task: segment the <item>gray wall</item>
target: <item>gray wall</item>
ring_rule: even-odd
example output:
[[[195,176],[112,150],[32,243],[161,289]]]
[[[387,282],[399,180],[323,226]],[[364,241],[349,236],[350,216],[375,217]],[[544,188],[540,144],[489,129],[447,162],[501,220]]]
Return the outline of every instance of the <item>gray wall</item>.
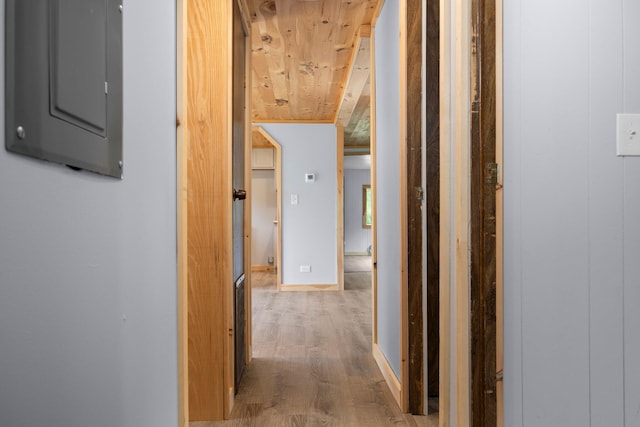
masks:
[[[400,350],[401,322],[400,311],[401,306],[400,295],[401,280],[400,243],[400,156],[399,147],[400,129],[399,106],[399,7],[397,2],[385,2],[375,28],[376,106],[376,145],[377,247],[378,325],[378,344],[396,375],[400,378]]]
[[[175,426],[177,422],[176,206],[175,101],[175,1],[141,0],[126,3],[124,22],[124,138],[125,179],[121,181],[7,153],[1,140],[0,160],[0,426],[103,427]],[[4,136],[4,101],[0,105],[0,134]],[[4,0],[0,4],[0,27],[4,27]],[[4,73],[4,55],[0,55],[0,72]],[[4,28],[0,28],[0,37],[4,38]],[[0,88],[4,99],[4,84]]]
[[[616,113],[640,113],[640,2],[631,0],[575,0],[559,2],[548,0],[516,0],[505,3],[505,372],[505,425],[535,427],[640,426],[640,309],[640,189],[640,158],[619,158],[615,156]]]
[[[337,174],[336,129],[334,125],[304,124],[263,124],[262,127],[281,145],[282,165],[282,270],[283,284],[337,284],[337,206],[336,202]],[[305,183],[305,173],[316,173],[316,181],[312,183]],[[300,265],[311,265],[311,273],[300,273],[299,269]],[[298,205],[291,205],[291,194],[298,194]]]
[[[262,170],[256,169],[252,171],[251,199],[252,213],[252,233],[251,248],[252,254],[251,259],[252,265],[263,266],[268,265],[268,257],[274,257],[274,267],[275,265],[275,237],[276,225],[272,222],[277,219],[277,196],[276,189],[275,170]]]
[[[363,185],[369,185],[371,180],[371,174],[370,169],[345,169],[344,182],[344,208],[345,212],[344,219],[344,240],[345,254],[353,253],[358,254],[366,254],[368,248],[372,242],[372,232],[371,228],[362,228],[363,197],[362,190]]]

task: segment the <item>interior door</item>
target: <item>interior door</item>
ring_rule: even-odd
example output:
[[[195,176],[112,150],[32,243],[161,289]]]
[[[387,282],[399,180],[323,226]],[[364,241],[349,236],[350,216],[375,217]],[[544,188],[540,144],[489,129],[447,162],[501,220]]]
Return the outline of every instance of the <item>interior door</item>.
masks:
[[[232,285],[234,293],[235,359],[235,389],[237,394],[240,381],[246,362],[246,345],[245,341],[246,327],[246,313],[244,257],[244,225],[246,192],[245,191],[245,111],[246,107],[245,96],[245,57],[246,48],[245,39],[246,35],[243,27],[239,5],[234,1],[234,16],[233,29],[234,33],[233,52],[233,144],[232,155],[233,159],[232,178],[234,192],[233,215],[233,273],[234,281]]]

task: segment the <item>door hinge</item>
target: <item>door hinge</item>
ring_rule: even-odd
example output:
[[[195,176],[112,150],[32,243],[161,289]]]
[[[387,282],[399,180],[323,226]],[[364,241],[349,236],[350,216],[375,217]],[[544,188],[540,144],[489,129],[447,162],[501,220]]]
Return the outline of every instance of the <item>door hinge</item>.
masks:
[[[499,164],[495,163],[487,163],[485,167],[485,184],[498,185],[500,181],[500,171]]]
[[[424,201],[425,197],[425,192],[423,187],[415,187],[415,199],[419,201]]]

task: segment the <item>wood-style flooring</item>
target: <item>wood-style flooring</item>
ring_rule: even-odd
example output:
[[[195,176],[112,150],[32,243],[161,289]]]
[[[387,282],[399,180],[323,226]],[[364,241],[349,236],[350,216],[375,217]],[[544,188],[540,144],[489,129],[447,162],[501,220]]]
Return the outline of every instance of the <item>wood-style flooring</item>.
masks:
[[[345,273],[345,292],[277,292],[274,272],[253,272],[253,359],[246,369],[240,385],[231,419],[218,422],[192,422],[189,427],[246,426],[267,427],[322,426],[437,426],[437,417],[412,417],[403,415],[394,400],[371,354],[371,272]]]

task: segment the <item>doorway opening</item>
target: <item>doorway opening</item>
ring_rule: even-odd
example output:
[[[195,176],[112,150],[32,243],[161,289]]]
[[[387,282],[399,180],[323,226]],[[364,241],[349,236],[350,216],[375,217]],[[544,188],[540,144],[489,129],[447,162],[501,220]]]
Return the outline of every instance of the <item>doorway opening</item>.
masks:
[[[252,228],[251,271],[263,271],[272,272],[275,276],[278,290],[282,283],[282,251],[281,210],[282,198],[281,194],[282,182],[282,157],[280,144],[260,126],[252,126],[251,177],[252,183],[251,204]]]
[[[423,351],[425,346],[423,341],[419,341],[430,335],[421,329],[424,324],[424,316],[429,317],[429,310],[424,308],[428,304],[429,298],[425,304],[424,298],[424,294],[429,292],[424,290],[424,271],[420,270],[411,270],[410,264],[411,260],[411,256],[407,254],[408,258],[403,261],[409,266],[408,275],[402,279],[403,292],[404,292],[402,309],[406,309],[409,302],[420,302],[415,306],[407,308],[410,314],[401,320],[405,323],[403,327],[402,336],[403,341],[402,346],[403,356],[402,361],[410,367],[404,367],[401,375],[404,398],[403,405],[424,405],[428,408],[428,402],[425,401],[435,387],[432,384],[427,387],[429,391],[425,392],[426,381],[431,381],[435,376],[441,380],[438,388],[440,392],[440,414],[442,417],[445,410],[448,414],[449,409],[446,405],[449,396],[447,387],[452,371],[460,367],[448,367],[448,361],[450,357],[447,347],[441,348],[439,360],[440,363],[438,375],[430,374],[425,381],[425,371],[429,371],[433,363],[426,361]],[[193,114],[192,117],[188,116],[180,117],[189,123],[189,130],[194,129],[199,129],[202,133],[189,135],[189,152],[186,147],[181,147],[179,151],[181,157],[179,169],[179,173],[184,176],[184,180],[179,186],[180,190],[179,199],[182,203],[186,204],[187,197],[193,189],[193,188],[184,184],[189,180],[185,177],[188,173],[184,166],[189,161],[196,161],[201,155],[206,157],[209,162],[209,166],[213,165],[216,168],[210,169],[206,168],[199,171],[205,174],[202,184],[202,190],[211,190],[207,187],[212,182],[218,179],[226,185],[231,184],[222,192],[222,196],[214,197],[215,202],[220,204],[216,209],[220,212],[231,212],[233,204],[231,174],[226,160],[231,159],[231,152],[227,144],[232,133],[232,121],[229,107],[233,105],[233,101],[229,99],[225,99],[214,106],[213,111],[206,111],[206,114],[201,115]],[[180,272],[182,285],[180,289],[181,321],[180,332],[180,338],[181,364],[180,368],[181,378],[180,383],[182,388],[181,395],[184,396],[192,386],[188,380],[188,374],[184,374],[188,363],[188,357],[187,350],[191,336],[185,333],[186,328],[185,323],[188,314],[201,309],[205,310],[209,310],[213,307],[218,307],[217,301],[223,301],[220,312],[215,312],[210,320],[214,327],[220,329],[224,333],[220,341],[222,344],[218,347],[214,348],[216,355],[215,360],[218,364],[215,368],[216,374],[206,374],[212,377],[219,374],[221,369],[224,377],[224,387],[214,392],[207,390],[206,392],[223,402],[218,410],[227,415],[233,405],[233,392],[236,388],[231,385],[233,381],[233,375],[227,372],[228,368],[234,366],[233,358],[234,352],[233,347],[230,343],[234,337],[234,332],[236,328],[233,324],[234,309],[231,297],[231,292],[227,291],[208,296],[204,291],[202,295],[195,295],[198,297],[202,296],[204,299],[192,298],[187,298],[185,284],[189,275],[198,274],[198,269],[192,270],[188,262],[189,260],[185,258],[186,251],[180,251],[179,256],[181,265]],[[210,240],[212,247],[218,245],[221,247],[213,250],[219,257],[220,265],[224,265],[224,271],[217,275],[210,275],[202,279],[215,283],[227,281],[233,275],[233,260],[224,259],[224,253],[232,253],[233,250],[232,245],[233,240],[230,234],[232,229],[231,225],[232,219],[230,215],[223,214],[222,216],[215,217],[211,217],[212,221],[206,225],[213,231],[208,238],[215,236],[219,241]],[[406,175],[402,177],[404,182],[402,187],[404,191],[403,198],[404,209],[409,209],[409,200],[417,200],[422,195],[418,190],[422,190],[434,181],[426,178],[422,175],[418,177]],[[218,22],[219,26],[214,30],[210,30],[214,33],[214,41],[218,37],[223,41],[218,45],[214,43],[207,46],[207,50],[203,49],[204,53],[220,52],[225,53],[225,48],[234,45],[226,32],[229,28],[228,20],[223,19]],[[215,79],[209,79],[208,83],[216,90],[203,90],[200,92],[197,86],[197,79],[203,76],[191,76],[195,80],[190,82],[194,85],[187,90],[182,91],[186,93],[205,93],[228,94],[232,92],[230,86],[231,82],[227,81],[223,78]],[[433,9],[429,9],[430,5],[433,7],[443,2],[433,1],[431,3],[427,0],[427,23],[430,16],[444,16],[449,21],[446,28],[442,25],[434,27],[438,29],[437,33],[446,37],[452,36],[446,31],[452,29],[449,26],[454,20],[449,9],[449,15],[440,13],[435,13]],[[447,325],[440,324],[440,339],[446,336],[446,340],[454,339],[458,338],[458,343],[464,343],[465,339],[469,337],[470,331],[462,331],[458,330],[452,332]],[[403,78],[409,79],[404,89],[409,91],[405,95],[420,93],[420,89],[411,90],[411,84],[415,84],[414,76],[409,76],[409,72],[422,68],[421,65],[416,67],[403,64],[406,68],[402,71],[406,73]],[[197,18],[199,13],[207,14],[208,2],[201,2],[184,0],[182,3],[188,3],[195,8],[202,7],[203,10],[196,13],[191,25],[198,26],[200,23]],[[442,292],[438,298],[440,302],[439,308],[447,307],[444,312],[440,311],[439,319],[449,321],[446,317],[451,308],[450,302]],[[425,242],[416,243],[409,242],[409,236],[423,236],[423,231],[412,234],[407,230],[418,230],[411,228],[407,228],[402,239],[408,239],[404,242],[410,247],[415,244],[417,247],[424,248]],[[462,40],[468,40],[465,42],[460,42],[467,47],[462,46],[462,52],[471,54],[471,50],[469,46],[471,42],[471,35],[461,30]],[[233,69],[228,62],[223,62],[222,65],[218,64],[216,71],[218,77],[225,76],[229,73],[229,69]],[[471,412],[471,402],[467,399],[466,403],[462,400],[458,400],[458,413]],[[419,333],[415,335],[416,341],[412,341],[409,330],[409,326],[413,320],[417,320],[415,324],[420,324]],[[210,141],[214,141],[214,147],[209,147],[204,144],[200,147],[192,145],[192,141],[200,137],[204,140],[206,138]],[[405,152],[403,162],[406,162],[404,173],[408,173],[413,170],[411,159],[407,154],[416,154],[412,151],[411,153]],[[454,308],[459,310],[458,314],[463,314],[462,319],[470,319],[469,307],[461,304]],[[199,303],[207,302],[209,307],[188,307],[186,301],[198,299]],[[421,390],[423,397],[413,404],[408,401],[413,394],[413,390]],[[278,275],[283,271],[278,264],[281,262],[282,256],[276,251],[274,263]],[[184,232],[179,235],[180,240],[179,247],[183,249],[191,243],[183,241],[188,233]],[[445,58],[450,58],[451,52],[439,51],[438,58],[442,59],[437,68],[442,69],[443,54]],[[278,98],[274,107],[281,107],[294,103],[287,100]],[[306,76],[312,75],[313,68],[306,64],[300,72]],[[448,144],[455,140],[449,135],[441,135],[439,139]],[[447,203],[452,204],[453,198],[449,192],[440,198]],[[414,295],[412,294],[409,284],[421,283],[416,289],[421,293]],[[188,79],[179,73],[179,85],[186,87]],[[469,346],[458,345],[455,350],[459,352],[470,351]],[[468,78],[471,74],[469,70],[462,70],[461,75],[461,80]],[[403,105],[402,108],[405,108],[404,115],[414,111],[415,104],[411,104],[411,109]],[[465,169],[463,164],[455,167],[460,167],[457,171],[462,173],[462,175],[469,172],[469,168]],[[440,88],[446,87],[442,79],[450,79],[450,76],[445,77],[442,76],[434,81],[440,81]],[[202,117],[210,117],[212,113],[213,117],[212,123],[205,123],[203,126]],[[222,4],[223,2],[215,3],[215,8],[225,9],[229,7]],[[467,377],[463,375],[458,377],[463,383],[467,379],[470,385],[471,379]],[[188,413],[188,408],[184,408],[182,404],[187,400],[183,398],[181,401],[181,409],[184,413]],[[250,27],[248,14],[245,13],[244,25]],[[416,6],[419,2],[407,1],[406,5],[410,7]],[[195,217],[190,219],[189,224],[197,223],[201,218]],[[463,298],[465,294],[458,292],[460,289],[456,288],[454,292],[458,297]],[[419,357],[415,357],[411,360],[412,352],[411,348],[417,349],[415,355],[422,355]],[[375,243],[372,243],[372,250],[374,257],[374,274],[375,272]],[[459,228],[453,228],[453,232],[450,236],[458,236]],[[441,274],[439,278],[441,284],[449,278]],[[442,177],[449,172],[449,168],[440,172],[439,176]],[[183,33],[182,37],[179,35],[182,44],[186,44],[186,37]],[[407,129],[407,134],[402,136],[411,137],[411,132],[416,129]],[[415,313],[416,316],[423,316],[420,320],[408,317]],[[449,291],[450,282],[447,282],[445,287],[440,290]],[[266,13],[272,13],[276,12],[267,7],[263,12]],[[249,233],[245,233],[243,237],[245,242],[250,238]],[[431,250],[432,253],[444,253],[444,248],[440,250]],[[416,120],[412,119],[413,123],[421,124],[421,116]],[[375,183],[374,181],[373,202],[375,212]],[[420,255],[420,266],[424,265],[424,256]],[[444,158],[441,156],[440,165],[446,164]],[[454,239],[447,240],[441,236],[447,244],[451,243]],[[436,95],[434,99],[442,100],[442,95]],[[191,252],[196,252],[201,248],[193,247]],[[372,328],[375,332],[377,326],[374,320]],[[464,85],[460,87],[461,93],[465,94]],[[496,289],[498,299],[500,289],[499,284]],[[443,230],[442,221],[441,217],[439,230]],[[373,297],[375,305],[375,282],[374,284]],[[462,119],[466,117],[461,113],[457,118]],[[204,329],[201,331],[204,338],[207,334]],[[416,51],[412,49],[404,52],[405,54]],[[445,119],[440,117],[438,122],[443,123]],[[423,179],[427,180],[427,185],[422,185]],[[184,226],[181,221],[179,226],[182,231]],[[410,13],[406,16],[413,18],[414,14]],[[246,342],[251,343],[251,339],[249,335]],[[419,382],[413,383],[413,378],[417,378]],[[441,259],[440,266],[443,266],[445,261]],[[423,17],[424,10],[417,15]],[[281,278],[277,280],[278,285],[282,283]],[[482,165],[484,171],[493,170],[486,168]],[[410,145],[406,147],[412,149],[416,146]],[[344,243],[341,239],[338,243],[342,246]],[[193,151],[195,147],[197,149],[202,149],[202,151]],[[251,57],[250,48],[247,57]],[[243,125],[246,129],[249,119],[247,122]],[[434,346],[427,346],[427,351]],[[375,236],[373,236],[371,241],[375,242]],[[247,360],[252,352],[249,350]],[[492,91],[490,87],[484,91]],[[459,93],[451,96],[459,97]],[[182,106],[179,106],[179,111],[183,110]],[[274,2],[264,2],[268,5]],[[419,55],[416,61],[421,61]],[[423,158],[419,155],[420,163]],[[187,56],[186,51],[181,54]],[[465,211],[469,216],[469,209]],[[427,320],[427,324],[434,324]],[[426,25],[429,28],[435,28],[432,26]],[[419,220],[422,224],[422,215]],[[459,395],[464,393],[458,390]],[[435,101],[433,104],[429,103],[429,105],[436,105]],[[179,133],[184,131],[179,128]],[[429,150],[428,144],[425,151]],[[439,187],[444,189],[444,184]],[[197,235],[198,240],[202,235]],[[467,102],[472,103],[471,98]],[[199,111],[196,105],[195,111]],[[249,150],[249,156],[253,155]],[[221,158],[226,162],[220,162]],[[202,165],[196,165],[196,169]],[[267,259],[267,267],[270,261]],[[415,181],[420,184],[414,185]],[[416,20],[410,22],[415,24]],[[188,32],[183,28],[185,34]],[[280,223],[280,219],[278,219],[278,226]],[[459,10],[455,13],[462,13]],[[421,144],[422,139],[418,138]],[[447,72],[452,72],[448,68]],[[410,121],[406,119],[406,124]],[[221,190],[216,187],[216,191]],[[281,207],[281,202],[277,204]],[[223,246],[220,242],[225,242]],[[432,96],[431,92],[427,95]],[[455,197],[459,196],[456,192]],[[478,2],[481,0],[472,0]],[[230,60],[227,57],[225,61]],[[447,181],[445,185],[450,184]],[[228,246],[226,242],[231,243]],[[246,2],[240,1],[241,4]],[[375,224],[375,213],[374,216],[373,214]],[[415,282],[412,277],[416,278]],[[249,317],[250,313],[245,316]],[[187,61],[183,61],[183,65]],[[236,85],[240,85],[239,81]],[[450,90],[449,86],[446,90]],[[246,113],[244,117],[248,117]],[[434,137],[434,141],[438,139]],[[451,191],[450,187],[447,191]],[[342,191],[338,188],[338,192]],[[450,221],[447,217],[446,221]],[[447,341],[447,345],[451,342]],[[248,133],[251,133],[250,128]],[[461,280],[459,275],[458,280]],[[415,103],[415,96],[413,100]],[[445,363],[444,367],[441,365]],[[496,314],[499,315],[500,311]]]

